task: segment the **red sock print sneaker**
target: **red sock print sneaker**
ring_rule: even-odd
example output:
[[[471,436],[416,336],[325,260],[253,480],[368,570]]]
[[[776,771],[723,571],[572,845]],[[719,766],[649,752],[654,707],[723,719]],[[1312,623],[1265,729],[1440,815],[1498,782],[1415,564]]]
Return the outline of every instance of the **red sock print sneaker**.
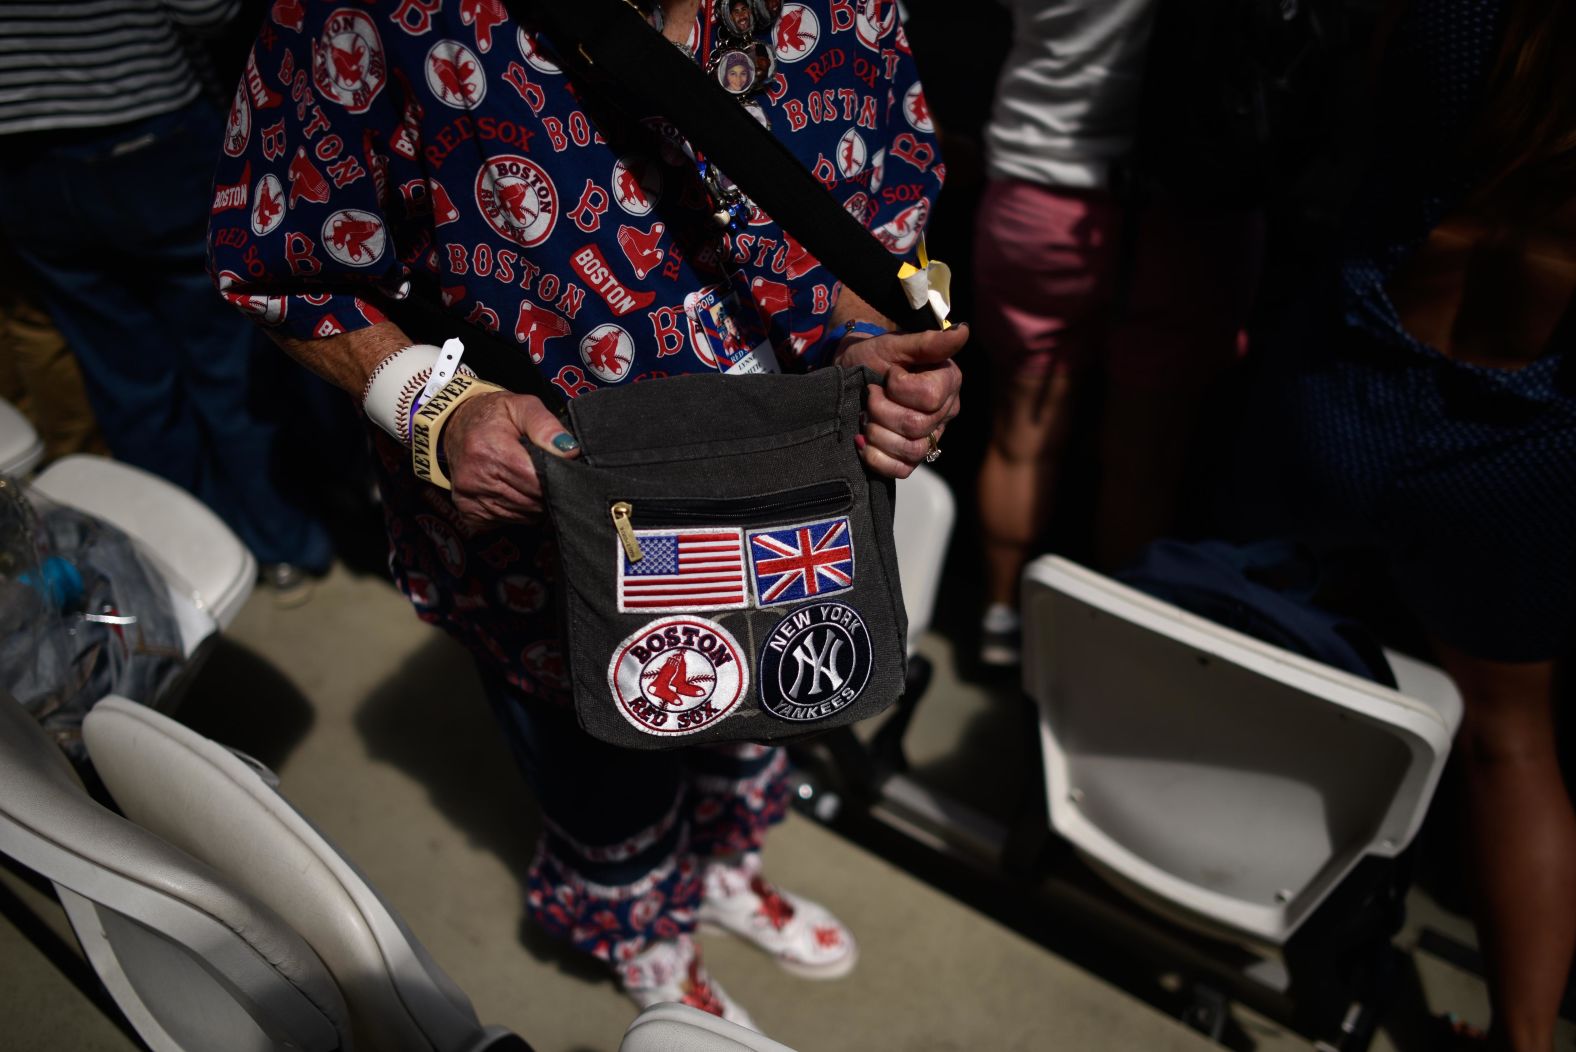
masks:
[[[729,996],[709,975],[703,963],[698,948],[688,934],[676,938],[654,942],[618,969],[620,985],[641,1010],[661,1002],[676,1002],[691,1006],[753,1030],[759,1030],[748,1013]]]
[[[704,871],[704,895],[698,914],[701,923],[743,937],[773,956],[783,969],[802,978],[829,980],[847,975],[857,962],[857,947],[849,930],[821,905],[775,887],[759,875],[760,855],[751,852],[741,859],[706,863]]]

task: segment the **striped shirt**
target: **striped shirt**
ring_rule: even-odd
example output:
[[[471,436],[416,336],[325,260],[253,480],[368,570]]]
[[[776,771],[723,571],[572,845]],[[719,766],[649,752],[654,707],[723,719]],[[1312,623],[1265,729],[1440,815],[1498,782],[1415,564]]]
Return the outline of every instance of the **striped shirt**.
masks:
[[[79,2],[3,0],[0,4],[0,134],[117,125],[175,110],[196,98],[201,86],[182,43],[181,30],[205,31],[218,28],[237,13],[241,0],[90,0]]]

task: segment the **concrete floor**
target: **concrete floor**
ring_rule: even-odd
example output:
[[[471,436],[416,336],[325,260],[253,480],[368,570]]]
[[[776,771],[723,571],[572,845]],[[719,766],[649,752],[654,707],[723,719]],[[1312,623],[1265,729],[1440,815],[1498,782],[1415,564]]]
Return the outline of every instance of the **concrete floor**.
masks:
[[[596,969],[563,955],[523,926],[519,880],[528,865],[536,822],[531,802],[495,732],[467,658],[458,646],[414,618],[404,600],[380,579],[336,568],[303,607],[281,609],[267,593],[257,593],[199,674],[180,717],[203,733],[253,754],[280,772],[283,790],[378,886],[473,1001],[483,1022],[509,1025],[542,1052],[613,1050],[635,1010]],[[1183,1050],[1215,1047],[1202,1035],[819,825],[795,814],[773,836],[766,853],[768,872],[781,883],[828,904],[853,926],[863,947],[860,966],[844,981],[820,985],[786,976],[755,950],[722,936],[702,939],[714,973],[772,1037],[802,1050],[1103,1049]],[[135,1047],[6,921],[0,923],[0,1049],[117,1052]],[[939,671],[910,739],[917,772],[945,788],[971,786],[987,809],[1005,790],[954,761],[960,741],[985,760],[1013,732],[997,695],[954,678],[946,642],[936,636],[925,644]],[[1480,1020],[1487,1012],[1480,981],[1430,958],[1418,964],[1419,986],[1398,1013],[1400,1034],[1425,1011],[1450,1009]],[[1238,1011],[1239,1045],[1269,1050],[1308,1048],[1310,1044],[1251,1012]],[[58,933],[67,933],[58,907],[24,887],[18,892]],[[1419,1052],[1422,1046],[1381,1034],[1374,1048]],[[1435,909],[1437,922],[1463,931],[1460,920]]]

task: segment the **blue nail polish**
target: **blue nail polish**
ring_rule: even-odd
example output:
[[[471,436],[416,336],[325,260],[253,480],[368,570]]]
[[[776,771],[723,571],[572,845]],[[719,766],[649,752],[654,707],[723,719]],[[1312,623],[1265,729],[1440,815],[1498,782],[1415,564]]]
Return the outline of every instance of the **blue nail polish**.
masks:
[[[566,432],[564,432],[555,436],[552,440],[552,445],[558,450],[563,453],[573,452],[579,448],[579,442],[574,436]]]

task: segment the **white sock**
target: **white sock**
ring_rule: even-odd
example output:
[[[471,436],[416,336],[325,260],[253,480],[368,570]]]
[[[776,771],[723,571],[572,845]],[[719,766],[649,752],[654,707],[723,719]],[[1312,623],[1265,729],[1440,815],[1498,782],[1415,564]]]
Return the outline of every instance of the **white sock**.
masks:
[[[1021,620],[1016,610],[1010,605],[998,602],[990,604],[986,610],[982,620],[982,628],[988,633],[1010,633],[1020,629]]]

